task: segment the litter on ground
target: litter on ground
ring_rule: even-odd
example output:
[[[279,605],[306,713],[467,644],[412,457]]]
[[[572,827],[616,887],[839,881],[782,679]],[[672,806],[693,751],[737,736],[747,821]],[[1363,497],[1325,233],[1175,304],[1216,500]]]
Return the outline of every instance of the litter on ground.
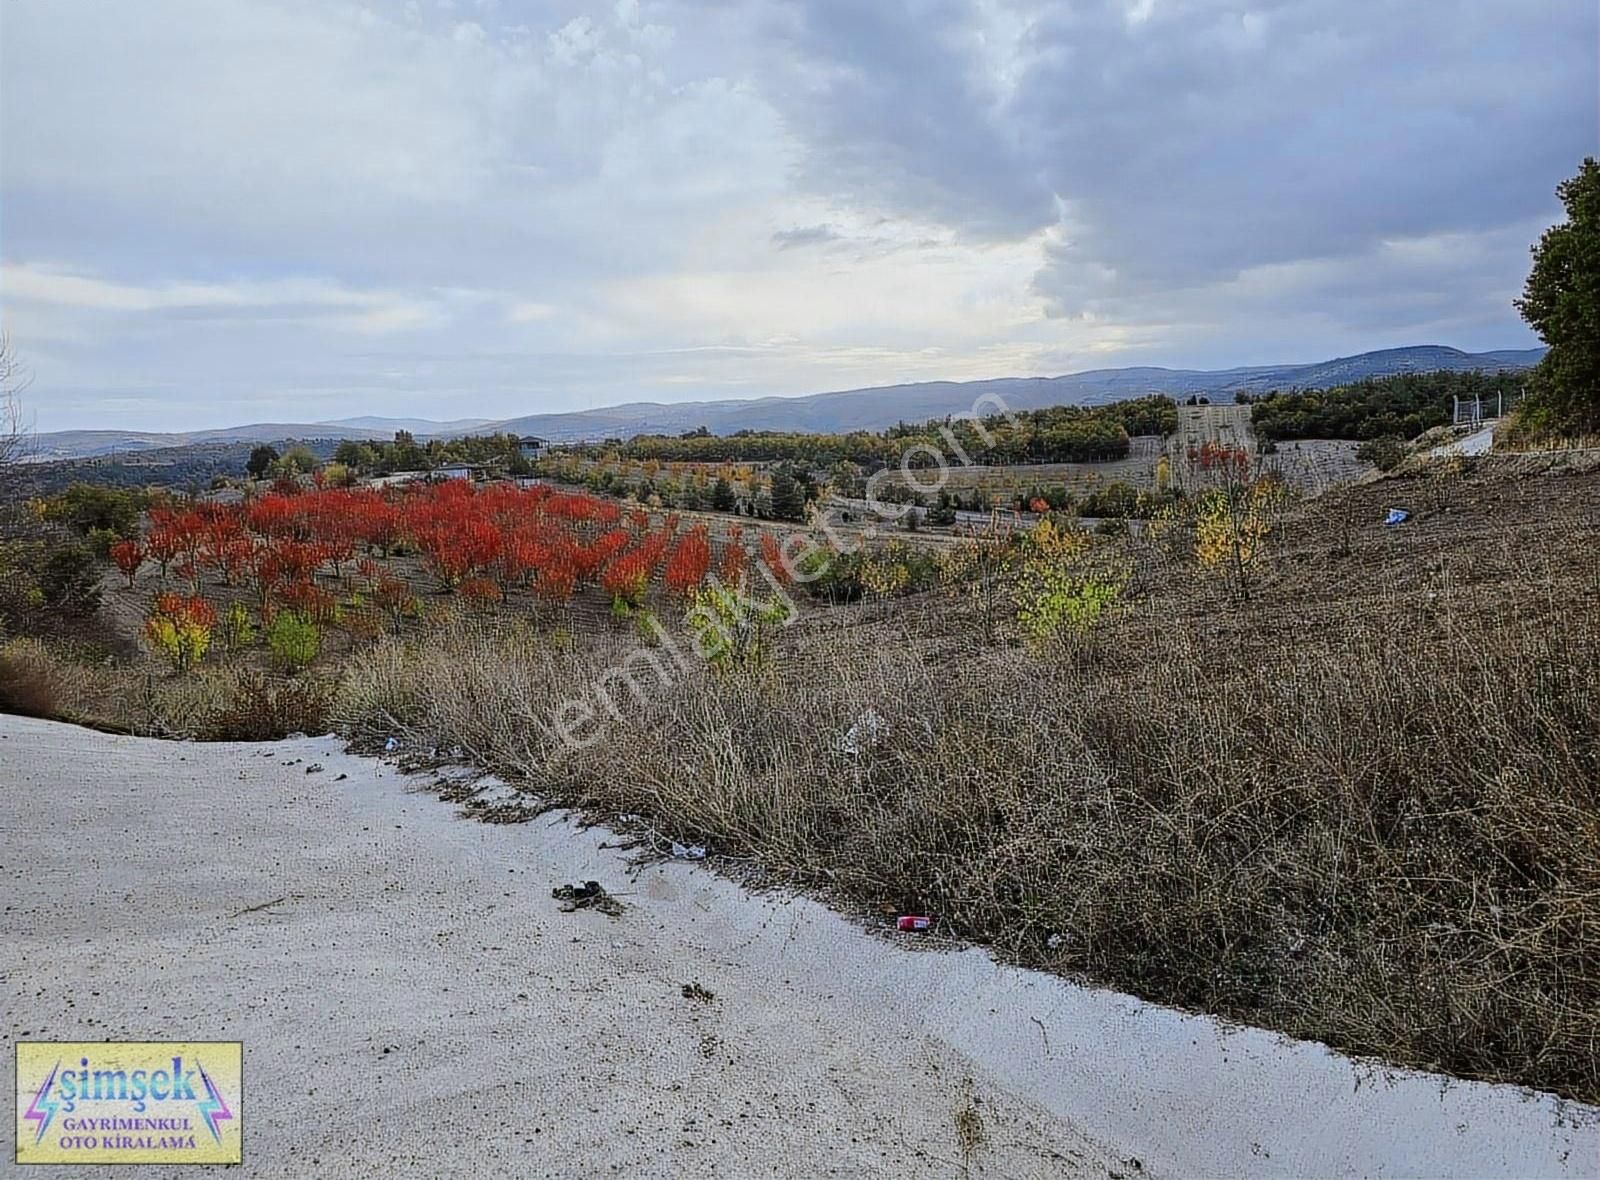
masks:
[[[570,913],[582,909],[594,909],[612,917],[619,917],[625,909],[624,904],[607,892],[599,882],[590,880],[579,884],[561,885],[552,890],[552,897],[562,902],[561,911]]]
[[[888,735],[890,725],[874,710],[869,708],[860,717],[845,733],[839,743],[840,752],[850,756],[859,756],[862,752],[875,746],[880,740]]]

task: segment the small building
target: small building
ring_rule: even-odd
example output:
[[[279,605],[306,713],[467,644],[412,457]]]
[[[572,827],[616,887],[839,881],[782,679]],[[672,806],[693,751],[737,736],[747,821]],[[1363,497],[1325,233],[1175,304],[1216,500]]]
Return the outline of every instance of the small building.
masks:
[[[434,469],[429,477],[432,481],[459,480],[478,482],[500,478],[504,475],[504,466],[500,463],[466,463],[456,462],[446,464]]]
[[[364,482],[366,486],[380,489],[395,486],[399,486],[427,479],[427,473],[423,471],[400,471],[383,476],[375,476]]]
[[[538,460],[547,452],[551,445],[549,440],[536,436],[528,435],[519,438],[518,443],[520,454],[528,460]]]

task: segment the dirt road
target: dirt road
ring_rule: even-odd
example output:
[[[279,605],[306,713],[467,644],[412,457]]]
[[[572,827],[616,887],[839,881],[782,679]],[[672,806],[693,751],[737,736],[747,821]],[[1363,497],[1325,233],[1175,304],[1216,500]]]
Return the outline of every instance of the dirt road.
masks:
[[[6,896],[0,951],[0,1003],[11,1039],[244,1039],[246,1176],[1120,1176],[1286,1174],[1581,1175],[1600,1163],[1600,1113],[1498,1088],[1405,1074],[1383,1079],[1322,1049],[1163,1010],[997,964],[977,950],[915,953],[803,899],[752,895],[701,867],[671,862],[630,875],[602,829],[579,831],[559,816],[503,827],[456,819],[453,807],[409,788],[394,769],[343,754],[331,738],[258,745],[169,745],[0,716],[0,884]],[[559,912],[551,887],[592,877],[624,896],[622,916]],[[685,998],[684,984],[699,984],[711,998]],[[9,1048],[0,1087],[13,1089]]]
[[[1476,429],[1459,436],[1450,442],[1434,447],[1429,453],[1435,457],[1454,453],[1469,457],[1474,457],[1487,454],[1492,450],[1494,435],[1500,424],[1498,418],[1487,422]]]

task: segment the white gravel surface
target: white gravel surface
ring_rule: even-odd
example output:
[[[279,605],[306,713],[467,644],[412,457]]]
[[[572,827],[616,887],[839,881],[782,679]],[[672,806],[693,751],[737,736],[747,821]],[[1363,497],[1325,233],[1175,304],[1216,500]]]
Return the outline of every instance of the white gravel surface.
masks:
[[[388,768],[319,737],[260,746],[167,744],[0,716],[0,1002],[9,1039],[242,1039],[245,1044],[245,1176],[1142,1176],[1265,1175],[1585,1176],[1600,1173],[1600,1111],[1517,1090],[1373,1069],[1313,1046],[1176,1013],[995,963],[979,950],[914,952],[916,935],[876,935],[806,899],[752,894],[703,867],[673,862],[630,876],[623,853],[599,847],[611,834],[548,815],[518,826],[468,822]],[[623,916],[560,912],[551,887],[592,877],[624,897]],[[713,999],[686,1000],[681,988],[697,981]],[[14,1088],[7,1050],[0,1087]]]

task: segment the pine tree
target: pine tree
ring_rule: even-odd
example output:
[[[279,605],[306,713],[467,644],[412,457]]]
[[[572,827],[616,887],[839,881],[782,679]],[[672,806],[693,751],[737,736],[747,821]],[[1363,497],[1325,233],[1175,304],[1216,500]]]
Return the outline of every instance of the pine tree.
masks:
[[[781,466],[773,471],[771,483],[772,516],[778,520],[801,521],[805,520],[805,502],[804,493],[793,473],[787,466]]]
[[[1514,432],[1525,436],[1552,435],[1573,436],[1600,432],[1600,164],[1592,157],[1584,161],[1577,175],[1559,185],[1556,192],[1566,208],[1567,221],[1546,231],[1533,251],[1534,263],[1517,308],[1550,349],[1529,377],[1527,396],[1518,409]]]
[[[261,444],[252,449],[246,467],[248,474],[254,478],[259,479],[264,478],[267,472],[271,470],[280,457],[278,451],[269,444]]]

